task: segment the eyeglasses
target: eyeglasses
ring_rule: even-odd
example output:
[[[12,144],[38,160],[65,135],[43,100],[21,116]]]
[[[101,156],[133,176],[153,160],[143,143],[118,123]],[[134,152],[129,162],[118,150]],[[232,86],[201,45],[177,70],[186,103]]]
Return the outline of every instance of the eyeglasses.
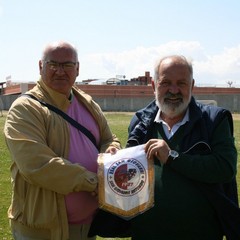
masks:
[[[74,69],[74,68],[78,62],[74,62],[68,61],[70,62],[65,62],[61,63],[53,61],[45,61],[45,62],[49,68],[50,69],[54,71],[58,70],[61,66],[62,67],[64,71],[69,71],[73,69]]]

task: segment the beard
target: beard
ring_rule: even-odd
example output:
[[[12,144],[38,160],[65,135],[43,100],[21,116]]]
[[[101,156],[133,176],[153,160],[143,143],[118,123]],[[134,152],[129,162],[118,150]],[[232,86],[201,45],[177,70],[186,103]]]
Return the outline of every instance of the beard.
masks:
[[[188,99],[187,99],[182,96],[183,95],[179,93],[177,94],[173,94],[169,92],[164,96],[165,97],[160,98],[158,93],[156,90],[156,103],[160,110],[166,115],[171,117],[172,118],[176,117],[180,115],[186,111],[190,102],[191,97],[190,94]]]

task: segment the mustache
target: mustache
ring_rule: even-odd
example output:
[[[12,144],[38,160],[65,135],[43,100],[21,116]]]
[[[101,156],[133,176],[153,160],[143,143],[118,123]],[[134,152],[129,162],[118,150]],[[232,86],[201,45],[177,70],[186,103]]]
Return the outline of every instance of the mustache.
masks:
[[[164,98],[183,98],[182,94],[180,93],[174,94],[169,92],[165,94]]]

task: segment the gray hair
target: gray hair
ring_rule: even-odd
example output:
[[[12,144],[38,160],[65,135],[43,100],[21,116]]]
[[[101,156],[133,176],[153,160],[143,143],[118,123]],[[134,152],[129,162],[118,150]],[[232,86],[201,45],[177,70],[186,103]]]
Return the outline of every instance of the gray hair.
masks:
[[[159,68],[161,64],[164,60],[169,58],[174,59],[179,59],[183,64],[187,65],[188,68],[191,76],[190,76],[192,81],[193,79],[193,72],[192,61],[189,59],[188,59],[182,55],[168,55],[170,56],[166,56],[161,58],[156,62],[154,70],[154,78],[155,84],[159,79]]]

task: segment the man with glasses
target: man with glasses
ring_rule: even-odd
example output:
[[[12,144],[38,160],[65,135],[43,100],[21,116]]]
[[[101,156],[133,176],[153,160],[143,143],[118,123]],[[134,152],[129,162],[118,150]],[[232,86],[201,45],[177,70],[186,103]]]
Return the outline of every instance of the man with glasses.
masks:
[[[120,148],[120,144],[116,136],[112,134],[105,118],[99,106],[93,101],[91,97],[74,86],[75,81],[79,73],[79,62],[76,48],[67,42],[55,42],[47,45],[39,62],[39,69],[41,77],[36,86],[25,95],[18,98],[12,105],[7,116],[4,130],[7,144],[12,158],[11,174],[13,186],[12,202],[8,212],[14,239],[29,240],[40,239],[63,240],[72,240],[79,239],[83,240],[96,239],[87,237],[89,228],[98,205],[97,194],[97,159],[99,151],[113,153]],[[49,104],[62,111],[86,128],[93,136],[97,146],[84,134],[65,120],[62,116],[51,110],[40,102]]]

